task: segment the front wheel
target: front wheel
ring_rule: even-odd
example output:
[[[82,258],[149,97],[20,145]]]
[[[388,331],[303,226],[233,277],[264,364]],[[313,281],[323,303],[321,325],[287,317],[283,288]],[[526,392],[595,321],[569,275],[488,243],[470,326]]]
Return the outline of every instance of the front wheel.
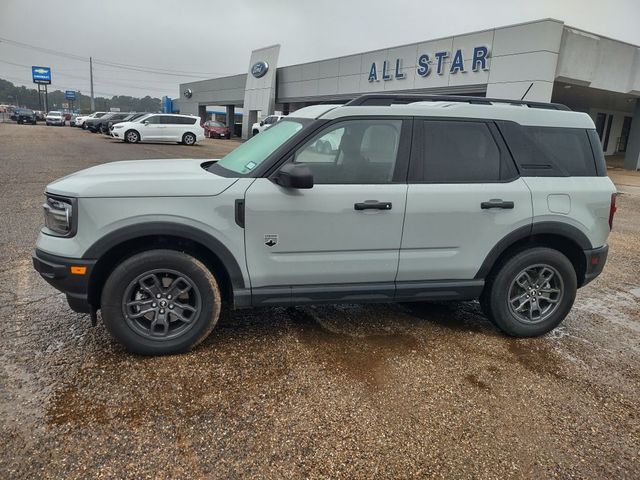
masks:
[[[488,282],[481,303],[485,312],[496,326],[509,335],[519,337],[527,337],[543,335],[557,327],[568,314],[573,304],[577,288],[577,281],[575,269],[569,259],[559,251],[548,248],[537,247],[517,253],[506,261]]]
[[[125,142],[132,143],[138,143],[140,140],[140,136],[138,132],[134,130],[130,130],[126,132],[124,137],[125,141]]]
[[[196,142],[196,136],[192,133],[185,133],[182,139],[182,143],[186,145],[194,145]]]
[[[101,300],[103,321],[111,334],[131,352],[144,355],[159,355],[181,353],[190,350],[207,337],[216,325],[221,309],[221,299],[220,290],[215,278],[206,266],[194,257],[181,252],[170,250],[151,250],[133,256],[118,265],[106,281]]]

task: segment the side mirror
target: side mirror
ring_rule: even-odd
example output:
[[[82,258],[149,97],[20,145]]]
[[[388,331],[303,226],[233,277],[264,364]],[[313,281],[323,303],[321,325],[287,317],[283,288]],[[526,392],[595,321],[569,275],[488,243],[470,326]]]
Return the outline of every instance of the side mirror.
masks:
[[[143,123],[144,125],[148,125],[150,123],[148,122],[150,121],[147,120],[143,121]]]
[[[260,125],[259,123],[260,126],[264,126],[264,121],[260,121]]]
[[[285,188],[305,189],[309,189],[313,187],[313,174],[309,167],[305,164],[292,162],[286,164],[280,168],[275,177],[275,182],[279,185]]]

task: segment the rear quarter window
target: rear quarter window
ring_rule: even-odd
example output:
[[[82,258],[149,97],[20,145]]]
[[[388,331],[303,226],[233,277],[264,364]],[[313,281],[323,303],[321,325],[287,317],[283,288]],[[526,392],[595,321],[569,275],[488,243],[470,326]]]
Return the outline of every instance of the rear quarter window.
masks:
[[[589,131],[585,129],[530,126],[523,126],[510,122],[499,122],[501,130],[517,164],[522,176],[596,176],[601,174],[596,167],[596,160],[589,136]]]

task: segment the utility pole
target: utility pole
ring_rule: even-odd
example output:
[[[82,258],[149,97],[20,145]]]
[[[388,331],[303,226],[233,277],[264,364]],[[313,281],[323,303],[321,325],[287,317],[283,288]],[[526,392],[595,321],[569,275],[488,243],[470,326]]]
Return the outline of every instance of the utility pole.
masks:
[[[90,57],[90,95],[91,99],[90,104],[90,108],[91,112],[95,112],[94,90],[93,83],[93,74],[92,61],[92,57]]]

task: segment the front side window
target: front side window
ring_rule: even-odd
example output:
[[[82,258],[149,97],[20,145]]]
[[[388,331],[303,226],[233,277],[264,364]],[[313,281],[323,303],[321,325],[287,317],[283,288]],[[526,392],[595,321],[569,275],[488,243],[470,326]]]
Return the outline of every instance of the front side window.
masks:
[[[149,124],[160,124],[160,116],[151,116],[146,118],[143,121]]]
[[[232,151],[211,167],[222,167],[227,170],[244,175],[250,174],[254,170],[268,158],[279,147],[292,137],[303,128],[303,124],[299,121],[293,120],[279,122],[259,135],[255,136]]]
[[[442,183],[462,183],[495,182],[499,181],[501,164],[500,151],[487,125],[481,122],[465,121],[429,121],[422,121],[423,142],[421,156],[421,173],[416,180],[427,182]]]
[[[294,154],[294,162],[307,164],[314,174],[314,184],[382,184],[391,182],[396,162],[402,124],[402,120],[350,120],[337,123],[324,130]]]

